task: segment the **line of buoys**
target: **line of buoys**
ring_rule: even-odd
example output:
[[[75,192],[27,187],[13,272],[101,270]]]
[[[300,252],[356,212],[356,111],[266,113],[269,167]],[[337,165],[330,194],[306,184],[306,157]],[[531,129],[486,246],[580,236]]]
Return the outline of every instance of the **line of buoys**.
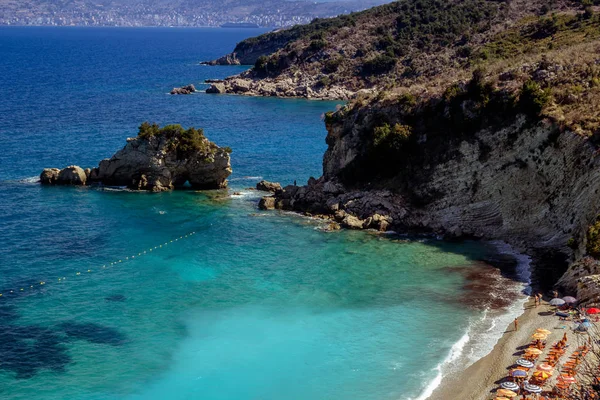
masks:
[[[197,232],[192,232],[174,239],[154,247],[148,248],[148,253],[167,245],[189,237],[195,234]],[[34,289],[40,286],[45,286],[49,282],[64,283],[68,278],[64,276],[62,277],[58,277],[57,279],[44,281],[44,280],[39,281],[39,284],[29,285],[29,289]],[[0,299],[8,298],[5,294],[16,294],[19,292],[25,292],[25,288],[20,288],[18,289],[13,289],[5,290],[0,292]],[[102,265],[99,269],[106,269],[107,267],[111,267],[123,262],[123,259],[119,259],[119,260]],[[136,257],[135,253],[134,255],[125,257],[124,259],[125,261],[134,260]],[[146,254],[148,254],[146,250],[137,253],[138,258]],[[90,268],[91,269],[87,269],[86,273],[89,274],[94,272],[94,270]],[[79,271],[75,271],[75,276],[80,276],[83,274]]]

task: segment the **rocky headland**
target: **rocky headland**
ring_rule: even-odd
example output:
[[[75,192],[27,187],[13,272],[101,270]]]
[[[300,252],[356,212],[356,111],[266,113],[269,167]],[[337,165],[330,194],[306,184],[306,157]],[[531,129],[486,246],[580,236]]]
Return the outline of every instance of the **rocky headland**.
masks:
[[[206,92],[250,95],[350,100],[346,106],[325,115],[328,148],[323,160],[323,176],[302,187],[288,186],[260,200],[259,208],[290,210],[331,219],[333,227],[436,234],[451,238],[501,239],[532,257],[538,283],[547,287],[557,283],[567,292],[580,296],[586,303],[600,303],[600,273],[589,260],[600,258],[600,204],[597,199],[600,188],[598,159],[600,138],[599,93],[600,16],[593,4],[564,0],[550,3],[544,0],[503,2],[480,0],[438,2],[434,0],[398,1],[358,13],[322,20],[277,35],[269,34],[250,39],[236,49],[252,48],[252,69],[214,84]]]
[[[509,71],[503,68],[490,71],[476,70],[470,78],[427,93],[402,90],[356,100],[325,116],[328,148],[323,158],[323,176],[317,179],[311,178],[305,187],[287,186],[260,200],[259,208],[290,210],[312,215],[319,215],[347,228],[443,235],[447,238],[473,238],[503,241],[532,256],[538,283],[548,287],[558,281],[561,288],[590,304],[600,304],[600,269],[593,262],[583,260],[600,235],[589,236],[600,210],[600,162],[596,135],[583,132],[583,127],[596,126],[597,112],[576,115],[572,110],[588,107],[581,101],[594,98],[592,93],[580,93],[578,99],[558,105],[555,101],[572,96],[570,88],[589,79],[585,72],[596,63],[594,57],[576,59],[562,55],[545,55],[541,60],[515,66]]]
[[[229,148],[222,148],[211,142],[204,136],[202,131],[194,128],[185,129],[178,125],[171,125],[161,128],[155,124],[144,123],[140,127],[138,137],[128,139],[125,147],[116,153],[109,159],[102,160],[96,168],[86,169],[76,166],[70,166],[63,169],[51,168],[44,169],[40,176],[40,183],[46,185],[86,185],[99,184],[109,186],[125,186],[129,189],[156,192],[166,191],[183,187],[187,182],[194,189],[219,189],[227,187],[227,179],[231,172]]]

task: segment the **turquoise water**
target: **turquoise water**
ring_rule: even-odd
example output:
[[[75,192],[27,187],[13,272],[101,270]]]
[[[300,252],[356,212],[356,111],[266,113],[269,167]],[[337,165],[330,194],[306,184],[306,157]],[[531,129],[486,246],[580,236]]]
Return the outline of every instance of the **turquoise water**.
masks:
[[[196,61],[216,57],[234,46],[248,31],[196,29],[100,29],[0,28],[0,85],[6,89],[0,99],[0,243],[0,397],[4,399],[304,399],[404,399],[417,397],[438,373],[437,369],[474,321],[482,317],[482,308],[464,305],[469,292],[464,270],[484,268],[476,262],[486,251],[475,243],[452,244],[410,240],[364,232],[324,232],[319,222],[292,215],[257,211],[257,193],[246,190],[262,177],[287,183],[319,175],[325,134],[320,114],[335,107],[336,103],[204,95],[168,96],[170,88],[239,72],[243,67],[201,67]],[[219,144],[233,147],[231,191],[146,194],[83,188],[40,187],[33,179],[44,167],[78,164],[89,167],[118,150],[144,120],[204,127],[207,135]]]

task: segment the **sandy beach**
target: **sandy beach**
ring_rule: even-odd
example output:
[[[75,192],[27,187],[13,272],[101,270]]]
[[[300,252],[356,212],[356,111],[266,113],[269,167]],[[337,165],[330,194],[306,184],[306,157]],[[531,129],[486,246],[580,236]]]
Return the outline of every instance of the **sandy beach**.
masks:
[[[548,338],[549,342],[553,343],[559,340],[565,332],[570,332],[570,330],[556,329],[560,326],[570,325],[561,321],[549,311],[553,308],[544,302],[539,307],[535,307],[533,298],[524,305],[523,313],[518,319],[520,328],[516,332],[512,323],[507,328],[490,353],[463,371],[446,377],[442,381],[440,385],[429,398],[429,400],[442,400],[457,399],[468,400],[493,399],[492,391],[499,386],[496,382],[507,376],[509,366],[513,365],[517,358],[517,348],[531,342],[531,336],[537,328],[544,328],[553,332]]]

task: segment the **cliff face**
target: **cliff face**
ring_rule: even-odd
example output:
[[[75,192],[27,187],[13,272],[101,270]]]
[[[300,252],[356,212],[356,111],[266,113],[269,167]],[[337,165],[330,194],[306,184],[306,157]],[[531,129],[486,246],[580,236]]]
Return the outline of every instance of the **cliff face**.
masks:
[[[254,65],[256,61],[259,57],[271,54],[277,51],[286,45],[290,39],[292,41],[295,36],[288,36],[272,34],[266,34],[259,40],[247,39],[237,44],[233,52],[214,60],[202,62],[202,64],[207,65]]]
[[[447,153],[439,155],[437,145],[427,148],[427,136],[421,137],[423,151],[438,155],[409,168],[384,184],[370,181],[358,186],[341,183],[345,167],[351,164],[362,151],[361,127],[343,128],[338,125],[330,126],[328,138],[329,148],[324,158],[324,176],[307,187],[288,187],[277,195],[278,207],[304,212],[330,214],[346,227],[435,233],[453,237],[472,237],[504,241],[535,257],[538,275],[555,283],[579,250],[574,252],[567,244],[572,237],[582,244],[587,227],[599,212],[600,164],[595,148],[585,139],[569,131],[559,132],[557,127],[547,121],[533,125],[520,115],[508,126],[499,130],[480,130],[470,139],[447,143]],[[565,285],[575,290],[578,283],[566,280]]]

